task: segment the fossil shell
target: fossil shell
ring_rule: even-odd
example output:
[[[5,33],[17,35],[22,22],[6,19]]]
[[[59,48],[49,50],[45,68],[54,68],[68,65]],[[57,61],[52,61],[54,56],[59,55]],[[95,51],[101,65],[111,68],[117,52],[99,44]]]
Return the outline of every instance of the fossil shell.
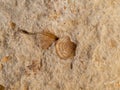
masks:
[[[56,46],[56,51],[58,55],[61,59],[67,59],[73,57],[75,54],[76,44],[72,42],[68,36],[61,38],[57,41]]]
[[[40,36],[41,45],[42,49],[46,49],[50,47],[54,41],[58,40],[58,37],[55,35],[49,32],[42,32]]]

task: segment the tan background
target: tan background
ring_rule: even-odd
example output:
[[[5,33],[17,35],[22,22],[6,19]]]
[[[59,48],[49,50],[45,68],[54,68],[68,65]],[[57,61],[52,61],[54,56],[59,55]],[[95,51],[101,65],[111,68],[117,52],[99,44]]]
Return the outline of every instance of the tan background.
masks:
[[[6,90],[120,90],[120,0],[0,0],[0,85],[6,86]],[[40,32],[44,30],[48,30],[54,33],[59,37],[62,37],[68,35],[71,39],[71,40],[77,44],[76,54],[73,60],[71,59],[64,60],[60,59],[56,53],[55,48],[55,42],[48,50],[44,50],[40,47],[39,34],[37,37],[25,34],[17,33],[18,27],[27,31],[32,32]],[[16,25],[16,27],[11,28],[11,22],[14,22]]]

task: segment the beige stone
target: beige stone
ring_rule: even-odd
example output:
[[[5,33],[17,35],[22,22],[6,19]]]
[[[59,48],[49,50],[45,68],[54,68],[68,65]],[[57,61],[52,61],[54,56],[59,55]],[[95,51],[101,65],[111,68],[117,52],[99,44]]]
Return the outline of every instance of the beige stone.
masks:
[[[2,68],[0,72],[0,85],[4,85],[7,90],[64,90],[120,90],[120,0],[0,0],[0,64],[0,68]],[[39,33],[44,31],[48,29],[49,31],[54,33],[57,37],[61,38],[65,36],[69,36],[72,42],[76,43],[76,49],[75,54],[73,58],[68,58],[67,60],[63,60],[60,58],[58,56],[55,48],[56,42],[53,43],[45,50],[42,49],[40,39],[41,39],[39,34],[34,35],[18,33],[18,29],[22,30],[26,30],[26,32],[35,33]]]

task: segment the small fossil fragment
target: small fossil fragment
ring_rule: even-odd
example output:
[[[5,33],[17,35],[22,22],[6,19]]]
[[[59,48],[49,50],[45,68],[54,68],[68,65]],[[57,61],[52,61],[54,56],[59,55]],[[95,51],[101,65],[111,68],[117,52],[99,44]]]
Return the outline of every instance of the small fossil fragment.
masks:
[[[2,85],[0,85],[0,90],[5,90],[5,87]]]
[[[18,28],[18,32],[21,33],[28,35],[35,35],[39,33],[35,33],[29,32],[26,30]]]
[[[27,85],[24,85],[24,86],[23,90],[29,90]]]
[[[10,56],[4,56],[1,60],[2,63],[5,63],[10,60]]]
[[[3,66],[0,62],[0,72],[2,70]]]
[[[10,23],[10,27],[13,29],[15,29],[16,25],[15,23],[11,21]]]
[[[26,71],[26,75],[29,75],[27,76],[31,75],[31,72],[28,71],[33,71],[34,74],[37,74],[40,70],[42,66],[41,65],[39,61],[38,60],[34,60],[33,59],[32,64],[28,65]]]
[[[39,62],[37,60],[33,60],[35,61],[32,61],[32,64],[28,66],[27,67],[31,70],[33,70],[33,72],[37,72],[35,71],[40,70],[41,67]]]
[[[46,49],[50,47],[53,43],[54,42],[59,39],[58,38],[58,37],[53,34],[49,32],[42,32],[40,36],[41,45],[42,49]]]
[[[65,37],[64,37],[58,40],[56,44],[56,51],[59,56],[61,59],[65,59],[72,58],[75,54],[76,44],[70,40],[71,39],[67,36]]]

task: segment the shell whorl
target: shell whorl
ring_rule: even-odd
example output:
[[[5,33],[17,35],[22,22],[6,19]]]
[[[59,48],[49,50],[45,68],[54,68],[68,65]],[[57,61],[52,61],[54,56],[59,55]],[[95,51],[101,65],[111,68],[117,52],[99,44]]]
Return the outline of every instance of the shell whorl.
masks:
[[[61,59],[65,59],[73,57],[75,54],[76,44],[70,40],[71,39],[67,36],[62,38],[61,38],[57,41],[56,46],[56,51],[58,55]]]

